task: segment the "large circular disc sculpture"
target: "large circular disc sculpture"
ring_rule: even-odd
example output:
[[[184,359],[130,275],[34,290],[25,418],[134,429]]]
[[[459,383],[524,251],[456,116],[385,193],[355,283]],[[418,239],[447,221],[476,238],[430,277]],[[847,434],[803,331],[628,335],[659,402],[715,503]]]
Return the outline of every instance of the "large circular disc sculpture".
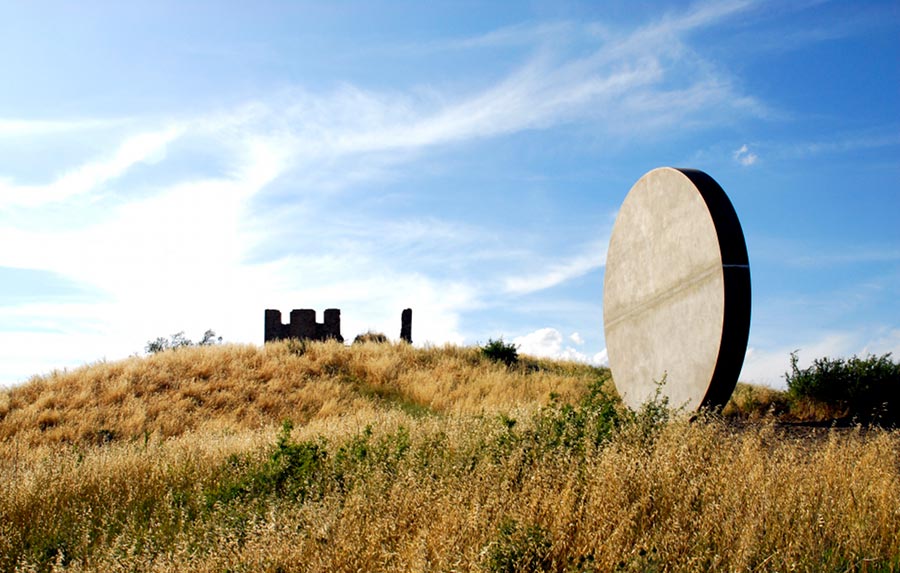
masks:
[[[664,167],[647,172],[630,190],[615,221],[608,251],[604,283],[604,328],[610,366],[616,387],[625,404],[634,410],[655,397],[657,390],[674,407],[691,411],[725,404],[733,391],[745,356],[750,322],[750,278],[747,251],[741,227],[733,207],[723,190],[709,175],[697,170]]]

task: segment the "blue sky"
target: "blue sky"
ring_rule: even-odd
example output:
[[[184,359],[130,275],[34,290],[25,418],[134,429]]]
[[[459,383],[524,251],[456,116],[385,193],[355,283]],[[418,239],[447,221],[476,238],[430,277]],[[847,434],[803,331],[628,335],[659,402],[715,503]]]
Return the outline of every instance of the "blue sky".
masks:
[[[605,357],[601,303],[605,253],[616,212],[630,187],[649,169],[665,165],[703,169],[724,186],[742,222],[751,263],[754,314],[742,380],[780,386],[793,349],[805,364],[815,357],[900,351],[900,4],[894,2],[726,0],[719,2],[4,2],[0,13],[0,385],[23,382],[33,375],[141,352],[147,340],[181,331],[196,339],[209,327],[231,342],[262,343],[264,308],[340,308],[345,338],[373,328],[398,338],[401,309],[412,307],[415,343],[479,343],[502,336],[525,352],[599,362]]]

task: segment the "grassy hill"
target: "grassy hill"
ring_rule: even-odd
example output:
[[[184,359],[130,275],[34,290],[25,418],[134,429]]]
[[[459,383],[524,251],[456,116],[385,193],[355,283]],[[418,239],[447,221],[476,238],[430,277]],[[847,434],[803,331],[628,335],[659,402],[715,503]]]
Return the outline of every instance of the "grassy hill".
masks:
[[[259,347],[230,345],[182,349],[44,376],[0,395],[0,570],[91,571],[683,571],[705,570],[900,571],[900,432],[877,429],[822,430],[810,435],[787,432],[762,413],[780,404],[778,393],[742,385],[725,412],[742,420],[702,417],[690,422],[653,403],[635,415],[621,408],[605,370],[578,364],[524,358],[510,367],[486,359],[478,348],[412,348],[407,345],[286,342]]]
[[[416,416],[427,414],[479,414],[545,402],[552,391],[565,401],[577,400],[586,390],[588,383],[605,372],[586,365],[525,359],[518,368],[507,369],[485,359],[478,348],[445,347],[419,350],[407,345],[316,343],[301,344],[294,341],[257,347],[233,345],[190,347],[112,363],[102,363],[72,371],[52,374],[0,394],[0,441],[14,436],[23,444],[34,445],[142,439],[147,435],[166,439],[193,431],[235,432],[270,427],[290,418],[297,426],[351,415],[363,421],[394,408]]]

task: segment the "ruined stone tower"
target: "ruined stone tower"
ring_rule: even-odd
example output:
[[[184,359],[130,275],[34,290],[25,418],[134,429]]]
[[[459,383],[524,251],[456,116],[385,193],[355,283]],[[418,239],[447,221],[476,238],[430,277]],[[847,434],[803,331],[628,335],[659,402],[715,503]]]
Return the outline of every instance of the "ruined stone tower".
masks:
[[[401,318],[401,329],[400,336],[401,340],[411,344],[412,342],[411,330],[412,324],[412,309],[406,309],[402,311]]]
[[[265,312],[265,320],[264,341],[267,342],[291,338],[322,341],[333,339],[340,342],[344,341],[340,329],[340,309],[328,309],[324,311],[324,323],[316,323],[316,311],[312,309],[293,309],[290,314],[290,321],[287,325],[282,323],[280,310],[268,309]]]

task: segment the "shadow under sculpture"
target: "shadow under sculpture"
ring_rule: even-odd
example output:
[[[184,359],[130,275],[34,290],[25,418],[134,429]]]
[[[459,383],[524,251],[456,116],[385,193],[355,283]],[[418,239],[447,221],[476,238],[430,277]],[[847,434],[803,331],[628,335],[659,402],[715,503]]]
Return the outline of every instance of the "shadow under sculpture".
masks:
[[[743,363],[749,334],[751,299],[749,263],[745,241],[738,217],[727,195],[714,179],[702,171],[664,167],[647,172],[629,191],[617,216],[609,244],[604,281],[604,328],[610,367],[617,390],[626,405],[635,410],[660,393],[672,407],[692,411],[723,406],[732,395]]]

